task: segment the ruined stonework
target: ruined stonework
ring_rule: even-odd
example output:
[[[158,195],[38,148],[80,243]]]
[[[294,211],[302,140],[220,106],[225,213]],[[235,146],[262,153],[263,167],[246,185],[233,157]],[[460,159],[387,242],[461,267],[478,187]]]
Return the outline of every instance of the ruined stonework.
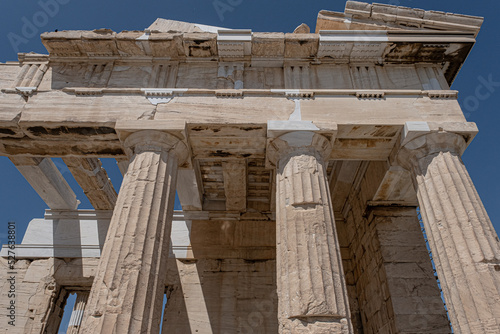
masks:
[[[500,243],[460,156],[478,132],[476,125],[466,121],[451,85],[474,44],[483,18],[385,5],[348,1],[344,13],[320,11],[314,33],[303,23],[292,33],[261,33],[158,19],[146,31],[66,31],[45,33],[40,36],[49,54],[21,53],[18,62],[0,64],[0,154],[8,157],[48,206],[43,217],[32,219],[21,243],[15,246],[15,261],[7,244],[0,253],[0,316],[8,333],[57,333],[64,312],[72,312],[67,333],[161,333],[213,333],[317,334],[416,333],[500,333]],[[95,210],[78,210],[80,201],[51,158],[61,157]],[[115,159],[124,179],[120,189],[114,187],[101,161],[104,157]],[[16,326],[8,325],[11,288],[15,284]],[[72,310],[64,308],[70,296],[77,299]],[[173,210],[176,192],[183,211]]]

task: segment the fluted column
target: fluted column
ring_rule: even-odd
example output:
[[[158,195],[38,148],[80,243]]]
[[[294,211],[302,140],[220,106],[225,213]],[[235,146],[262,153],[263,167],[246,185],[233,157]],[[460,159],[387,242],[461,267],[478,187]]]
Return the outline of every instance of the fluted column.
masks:
[[[120,190],[93,285],[85,312],[81,333],[107,333],[159,333],[163,298],[165,286],[166,268],[174,203],[178,163],[182,163],[186,152],[185,145],[172,135],[163,132],[146,130],[131,134],[124,142],[131,160]]]
[[[500,245],[494,229],[469,175],[460,157],[466,145],[464,139],[461,135],[441,131],[420,136],[407,143],[402,149],[397,160],[412,172],[421,212],[433,257],[455,333],[500,333]]]
[[[340,248],[338,242],[326,174],[325,158],[331,151],[331,143],[325,136],[306,131],[287,133],[272,141],[268,148],[268,158],[276,165],[277,195],[276,203],[277,211],[277,281],[279,333],[314,333],[318,334],[345,333],[352,333],[346,289],[341,261]]]
[[[84,311],[88,300],[89,292],[83,291],[77,291],[76,294],[76,300],[73,308],[68,327],[66,334],[78,334],[80,329]]]

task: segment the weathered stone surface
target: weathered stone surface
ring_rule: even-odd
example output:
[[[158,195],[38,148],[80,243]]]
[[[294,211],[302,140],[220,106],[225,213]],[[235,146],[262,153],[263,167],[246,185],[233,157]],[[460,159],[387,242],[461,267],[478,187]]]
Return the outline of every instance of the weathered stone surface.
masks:
[[[112,215],[112,211],[78,210],[73,211],[65,210],[56,211],[50,210],[46,210],[44,219],[34,219],[30,222],[21,243],[15,246],[16,259],[60,258],[94,258],[100,256],[108,228],[110,219]],[[3,256],[8,256],[8,248],[3,248],[0,254]]]
[[[162,289],[165,285],[166,267],[173,210],[178,159],[175,153],[175,146],[181,144],[176,138],[161,132],[149,131],[140,131],[129,136],[125,143],[133,153],[116,205],[119,209],[113,215],[94,284],[91,291],[82,326],[82,333],[106,332],[111,333],[159,333],[163,295]]]
[[[450,315],[454,330],[461,333],[498,332],[500,328],[500,278],[495,268],[500,262],[500,244],[487,214],[467,171],[459,157],[467,145],[462,135],[442,131],[424,134],[406,143],[399,156],[400,163],[412,172],[419,202],[422,216],[436,268]]]
[[[246,169],[246,165],[243,160],[238,160],[236,161],[226,162],[222,164],[224,179],[226,203],[226,210],[231,211],[246,211],[247,183],[246,177],[247,173]]]
[[[8,333],[40,333],[44,331],[55,333],[60,322],[67,292],[63,287],[70,286],[90,287],[98,261],[94,259],[77,259],[65,262],[59,259],[20,260],[15,263],[13,270],[9,267],[6,259],[0,257],[1,274],[10,276],[3,277],[0,286],[0,295],[4,301],[13,300],[11,283],[6,279],[15,276],[14,292],[16,309],[14,326],[5,324],[2,328],[8,328]],[[6,306],[1,308],[0,315],[3,319],[8,319],[9,311]]]
[[[26,179],[44,201],[51,209],[60,210],[75,210],[80,203],[77,199],[75,194],[61,173],[50,158],[29,158],[12,157],[11,160],[16,166],[19,171]]]
[[[304,33],[310,33],[310,29],[308,25],[304,23],[303,23],[296,28],[295,27],[294,33],[299,33],[297,34]]]
[[[342,196],[341,182],[350,182],[350,190],[336,218],[340,220],[337,223],[348,292],[353,324],[356,333],[383,330],[406,333],[450,333],[445,310],[435,279],[429,257],[416,215],[415,207],[407,207],[400,205],[374,206],[372,199],[379,191],[379,186],[384,180],[389,167],[385,162],[369,162],[371,163],[351,164],[345,166],[360,166],[347,174],[341,170],[334,174],[331,184],[331,189],[337,189],[337,193]],[[402,308],[401,303],[410,303]],[[415,307],[412,311],[407,308]]]
[[[318,16],[316,31],[325,30],[350,30],[404,29],[408,27],[424,29],[435,29],[450,30],[469,31],[477,34],[484,18],[471,16],[449,13],[434,11],[426,11],[419,9],[392,5],[380,4],[376,3],[372,4],[356,1],[346,1],[345,14],[326,11],[321,11]],[[351,16],[348,24],[344,21],[347,15]]]
[[[324,156],[328,156],[331,146],[327,138],[312,132],[290,132],[271,143],[273,147],[270,158],[276,166],[277,180],[277,223],[278,313],[280,333],[300,333],[306,331],[310,333],[352,333],[346,290],[343,274],[339,245],[336,234],[332,207],[327,185]]]
[[[276,314],[277,303],[276,292],[276,264],[274,260],[253,261],[246,261],[241,259],[209,260],[200,258],[193,262],[172,259],[169,263],[169,273],[167,294],[168,302],[166,306],[163,327],[175,333],[229,333],[242,332],[277,333],[278,325]]]
[[[116,202],[117,194],[111,182],[105,169],[103,168],[100,160],[96,158],[63,158],[63,160],[76,180],[82,188],[95,210],[113,210],[114,206]]]

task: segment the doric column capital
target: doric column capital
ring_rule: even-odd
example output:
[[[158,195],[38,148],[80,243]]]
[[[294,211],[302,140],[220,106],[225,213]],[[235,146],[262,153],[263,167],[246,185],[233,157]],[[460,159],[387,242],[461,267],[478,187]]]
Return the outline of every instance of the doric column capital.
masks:
[[[464,135],[445,131],[438,131],[436,132],[428,132],[418,136],[403,144],[398,153],[397,158],[398,164],[404,168],[411,171],[423,158],[433,157],[441,152],[449,152],[460,157],[468,146]]]
[[[335,138],[337,128],[336,124],[330,125],[327,129],[318,127],[310,122],[297,121],[299,122],[283,121],[285,122],[273,122],[268,125],[268,136],[269,138],[266,153],[266,158],[270,167],[274,168],[278,167],[279,161],[298,154],[309,154],[317,156],[323,160],[327,160],[333,148],[332,142]]]
[[[131,158],[137,153],[146,152],[155,152],[167,151],[174,154],[176,156],[179,165],[185,162],[188,156],[187,146],[178,138],[170,133],[156,130],[142,130],[133,133],[126,137],[123,143],[125,147],[126,154]]]
[[[294,131],[281,136],[272,140],[269,144],[267,150],[267,156],[271,165],[278,166],[279,161],[284,158],[302,153],[314,155],[319,154],[324,161],[330,154],[332,150],[332,145],[329,139],[323,135],[308,131]]]

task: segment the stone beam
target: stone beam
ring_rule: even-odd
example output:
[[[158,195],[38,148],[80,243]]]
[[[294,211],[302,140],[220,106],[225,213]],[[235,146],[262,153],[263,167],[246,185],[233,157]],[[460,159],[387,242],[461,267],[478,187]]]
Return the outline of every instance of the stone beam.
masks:
[[[102,166],[101,161],[97,158],[79,158],[69,157],[63,159],[72,174],[83,190],[95,210],[113,210],[117,198],[117,194],[110,180],[106,171]]]
[[[155,122],[176,123],[188,123],[186,134],[188,138],[193,159],[234,158],[261,159],[265,157],[265,136],[267,119],[270,115],[280,120],[286,120],[300,107],[301,118],[324,122],[334,118],[339,123],[335,146],[328,160],[386,160],[392,151],[407,119],[423,120],[439,122],[446,116],[447,122],[463,122],[463,115],[456,98],[440,99],[438,103],[428,96],[422,96],[418,105],[413,107],[413,98],[387,93],[374,104],[369,100],[354,96],[356,90],[329,90],[329,94],[352,94],[347,97],[319,95],[319,91],[315,91],[315,99],[303,99],[296,103],[281,92],[266,92],[280,97],[253,96],[245,91],[244,98],[223,99],[208,95],[206,91],[203,97],[197,96],[198,91],[190,89],[180,97],[174,97],[171,102],[156,105]],[[140,114],[129,113],[115,116],[107,110],[109,105],[115,105],[119,99],[133,100],[126,109],[143,111],[153,109],[146,98],[122,91],[113,95],[105,94],[99,97],[99,104],[92,104],[92,119],[87,115],[90,111],[87,107],[91,97],[66,94],[37,93],[37,99],[30,99],[30,112],[23,111],[22,127],[13,130],[15,110],[4,121],[0,120],[0,154],[9,156],[18,155],[51,157],[60,156],[82,156],[125,158],[123,148],[114,129],[108,123],[116,119],[121,123],[126,118],[138,118]],[[363,112],[368,105],[376,117],[366,118]],[[339,105],[338,109],[332,109],[331,105]],[[74,105],[86,107],[77,110]],[[41,126],[49,121],[54,124]],[[441,114],[446,109],[446,115]],[[239,111],[236,115],[235,108]]]
[[[16,167],[42,199],[48,205],[50,209],[57,210],[76,210],[80,202],[76,199],[76,195],[50,158],[36,158],[10,157],[10,160],[14,163]]]
[[[128,168],[129,162],[129,160],[124,158],[116,158],[116,161],[119,169],[123,177],[126,173]]]
[[[223,167],[224,185],[226,201],[226,210],[231,211],[246,211],[247,178],[246,162],[243,158],[239,160],[235,160],[223,162],[222,167]]]
[[[336,161],[334,165],[329,185],[332,196],[332,204],[334,212],[339,214],[337,218],[342,217],[341,212],[345,205],[348,198],[361,165],[361,161]]]
[[[197,177],[195,169],[179,169],[178,173],[177,186],[177,192],[183,211],[190,211],[194,210],[197,211],[202,210],[202,193],[200,185],[201,185]]]
[[[58,157],[71,155],[76,156],[97,156],[107,158],[125,157],[119,140],[94,140],[89,137],[76,140],[69,135],[65,136],[61,135],[58,140],[52,140],[45,138],[37,138],[35,139],[27,137],[22,139],[16,138],[2,138],[0,142],[0,154],[10,156],[18,155],[23,156]]]
[[[411,178],[411,174],[406,170],[399,166],[391,166],[387,171],[382,181],[373,198],[371,205],[393,205],[416,206],[418,205],[416,195]]]

